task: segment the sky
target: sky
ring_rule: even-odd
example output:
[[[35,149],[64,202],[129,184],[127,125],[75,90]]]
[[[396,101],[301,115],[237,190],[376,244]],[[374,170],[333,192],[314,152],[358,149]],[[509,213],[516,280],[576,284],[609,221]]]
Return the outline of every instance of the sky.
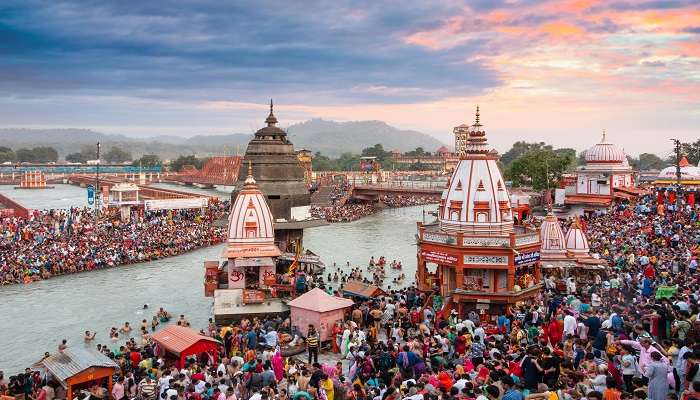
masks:
[[[83,128],[135,136],[250,133],[263,125],[270,97],[275,99],[275,113],[283,127],[315,117],[340,121],[381,120],[399,128],[422,131],[452,144],[452,126],[472,122],[477,103],[491,144],[503,153],[515,140],[539,141],[582,150],[598,142],[604,129],[609,139],[633,155],[643,152],[670,154],[672,137],[691,142],[700,138],[700,3],[696,0],[587,0],[361,1],[173,0],[67,1],[5,0],[0,3],[0,127]]]

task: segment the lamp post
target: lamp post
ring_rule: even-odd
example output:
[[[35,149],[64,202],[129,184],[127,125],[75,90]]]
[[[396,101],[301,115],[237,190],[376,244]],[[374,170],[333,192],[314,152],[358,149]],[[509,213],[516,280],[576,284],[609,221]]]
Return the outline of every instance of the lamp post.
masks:
[[[97,150],[96,157],[97,155],[96,166],[96,175],[95,198],[95,214],[99,217],[101,206],[101,195],[99,175],[100,171],[100,142],[97,142]]]

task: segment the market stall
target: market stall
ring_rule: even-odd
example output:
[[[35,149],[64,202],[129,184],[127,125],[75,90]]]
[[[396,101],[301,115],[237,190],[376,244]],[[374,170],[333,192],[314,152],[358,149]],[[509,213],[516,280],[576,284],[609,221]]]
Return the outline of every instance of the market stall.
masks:
[[[120,370],[116,362],[103,354],[91,349],[78,347],[71,347],[36,362],[32,367],[44,372],[48,380],[54,379],[66,389],[66,399],[73,399],[75,391],[86,389],[95,384],[106,388],[109,394],[112,389],[112,376]]]

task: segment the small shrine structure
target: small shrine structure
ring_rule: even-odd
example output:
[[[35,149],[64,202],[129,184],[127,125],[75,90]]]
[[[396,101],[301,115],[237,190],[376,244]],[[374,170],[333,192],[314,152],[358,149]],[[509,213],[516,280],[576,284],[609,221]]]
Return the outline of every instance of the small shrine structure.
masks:
[[[46,180],[45,176],[43,172],[39,170],[25,170],[22,175],[20,179],[20,185],[14,188],[17,189],[44,189],[53,188],[53,186],[48,186]]]

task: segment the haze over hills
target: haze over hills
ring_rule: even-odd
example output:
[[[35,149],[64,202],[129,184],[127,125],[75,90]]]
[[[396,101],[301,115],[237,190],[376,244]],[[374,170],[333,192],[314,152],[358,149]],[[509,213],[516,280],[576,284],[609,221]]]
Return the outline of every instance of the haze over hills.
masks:
[[[143,138],[135,138],[117,134],[106,134],[86,129],[39,129],[5,128],[0,130],[0,145],[16,149],[24,147],[47,146],[54,147],[62,158],[71,153],[78,152],[85,146],[93,146],[99,141],[106,152],[111,146],[117,146],[132,153],[134,159],[144,154],[156,154],[164,159],[172,159],[182,155],[210,156],[223,154],[225,145],[227,154],[233,154],[238,150],[243,153],[252,135],[238,133],[223,135],[198,135],[187,138],[165,135]],[[304,148],[330,156],[335,157],[345,152],[360,153],[362,149],[380,142],[386,150],[398,149],[406,152],[422,146],[426,151],[434,151],[444,144],[431,136],[420,132],[394,128],[381,121],[337,122],[317,119],[293,125],[288,128],[289,137],[297,149]]]

